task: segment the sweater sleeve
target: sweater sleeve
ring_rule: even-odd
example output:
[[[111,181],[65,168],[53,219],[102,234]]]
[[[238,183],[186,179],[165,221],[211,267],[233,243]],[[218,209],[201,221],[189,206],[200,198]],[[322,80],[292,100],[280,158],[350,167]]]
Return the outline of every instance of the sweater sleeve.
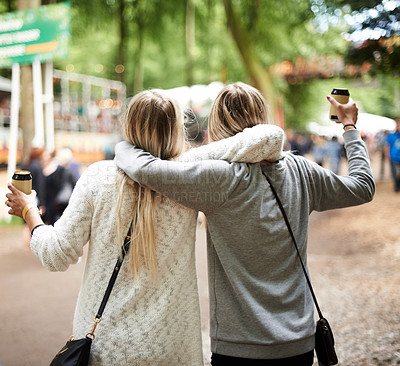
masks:
[[[160,193],[165,196],[184,205],[185,206],[206,213],[225,202],[237,183],[245,173],[245,164],[231,163],[220,160],[205,160],[197,162],[181,162],[169,161],[156,158],[149,153],[133,146],[126,152],[126,145],[119,143],[115,149],[116,154],[114,159],[117,166],[121,169],[132,179],[140,184]]]
[[[60,219],[53,226],[49,225],[45,225],[37,228],[34,232],[30,244],[31,250],[39,259],[44,267],[51,271],[65,271],[72,264],[76,263],[83,253],[83,247],[89,240],[93,211],[93,206],[91,202],[91,196],[89,188],[88,179],[93,179],[88,172],[90,171],[90,166],[82,175],[75,186],[68,205]]]
[[[363,204],[371,201],[375,193],[375,184],[372,173],[369,160],[368,152],[365,144],[360,137],[359,131],[355,130],[349,130],[344,133],[345,148],[348,160],[348,175],[344,176],[336,175],[331,171],[313,164],[312,173],[308,174],[309,184],[309,189],[312,200],[311,210],[322,211],[332,209],[348,207]]]
[[[235,135],[200,147],[191,149],[180,156],[175,160],[182,161],[217,160],[217,159],[235,162],[240,162],[255,163],[264,160],[275,162],[283,158],[283,151],[284,133],[282,129],[275,125],[261,124],[243,130]]]

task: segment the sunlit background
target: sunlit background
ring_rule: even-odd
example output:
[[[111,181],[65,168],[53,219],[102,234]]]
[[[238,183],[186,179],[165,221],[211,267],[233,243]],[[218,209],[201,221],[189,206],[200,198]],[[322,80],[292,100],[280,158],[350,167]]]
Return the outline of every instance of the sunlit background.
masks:
[[[191,107],[198,116],[199,127],[203,132],[207,127],[207,115],[217,87],[240,80],[256,86],[264,95],[270,104],[275,124],[306,134],[317,131],[315,125],[329,126],[325,96],[335,87],[349,88],[352,98],[356,100],[362,112],[394,119],[400,112],[400,1],[283,0],[278,3],[272,0],[252,1],[210,0],[151,0],[88,0],[71,2],[70,38],[66,57],[53,60],[54,78],[55,147],[70,146],[81,161],[87,164],[97,159],[118,140],[119,119],[128,99],[138,91],[149,88],[172,89],[185,106]],[[0,70],[2,81],[0,95],[0,123],[2,136],[0,142],[0,163],[6,164],[11,70],[7,67]],[[35,123],[22,115],[18,157],[19,162],[25,159],[33,138],[28,125]],[[23,1],[0,1],[0,14],[59,2],[54,1],[27,0]],[[81,135],[95,133],[96,137],[89,146],[79,143]],[[110,83],[119,81],[124,86],[116,88]],[[327,133],[334,134],[336,128],[332,127]],[[181,93],[186,89],[191,93]]]

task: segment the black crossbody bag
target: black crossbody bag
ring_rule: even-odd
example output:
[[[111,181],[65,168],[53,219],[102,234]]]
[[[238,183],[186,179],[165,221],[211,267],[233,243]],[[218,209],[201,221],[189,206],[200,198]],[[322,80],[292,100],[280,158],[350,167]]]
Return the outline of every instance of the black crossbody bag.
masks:
[[[120,255],[114,268],[102,301],[98,311],[94,319],[95,322],[91,331],[86,334],[84,338],[75,340],[72,335],[67,342],[55,356],[50,365],[51,366],[87,366],[89,361],[90,353],[92,342],[95,338],[94,332],[97,326],[100,322],[102,318],[102,315],[118,275],[120,269],[126,254],[129,250],[131,239],[132,223],[128,232],[128,233],[125,237],[121,255]]]
[[[300,254],[300,252],[289,221],[282,204],[272,184],[267,175],[263,172],[269,184],[284,218],[287,227],[293,242],[302,267],[305,277],[313,299],[319,318],[316,325],[315,342],[315,349],[317,356],[318,362],[320,366],[329,366],[338,364],[338,359],[335,350],[334,343],[334,336],[328,321],[323,316],[317,301],[311,282]]]

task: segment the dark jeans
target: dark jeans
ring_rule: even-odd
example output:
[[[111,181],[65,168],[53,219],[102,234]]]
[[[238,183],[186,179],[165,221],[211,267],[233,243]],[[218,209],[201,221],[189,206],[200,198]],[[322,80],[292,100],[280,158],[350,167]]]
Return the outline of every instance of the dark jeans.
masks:
[[[400,191],[400,163],[398,162],[391,161],[391,170],[394,183],[394,189],[397,193],[398,192]]]
[[[211,359],[211,365],[214,366],[312,366],[314,358],[314,351],[310,351],[310,352],[296,356],[291,357],[287,358],[277,359],[254,359],[240,358],[222,355],[213,353]]]

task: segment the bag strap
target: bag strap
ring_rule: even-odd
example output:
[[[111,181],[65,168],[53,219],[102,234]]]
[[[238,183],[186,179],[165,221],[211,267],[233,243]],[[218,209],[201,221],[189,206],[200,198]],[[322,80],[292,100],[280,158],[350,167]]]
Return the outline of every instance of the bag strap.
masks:
[[[93,341],[95,337],[94,332],[97,326],[100,322],[106,305],[109,298],[114,285],[121,267],[124,260],[125,256],[129,249],[131,241],[132,229],[132,222],[126,236],[125,236],[121,254],[118,259],[114,268],[107,287],[103,298],[100,306],[96,315],[94,319],[95,322],[91,331],[86,334],[86,338],[91,338]]]
[[[271,183],[271,182],[267,175],[263,172],[263,174],[266,178],[269,184],[281,211],[287,227],[295,247],[298,256],[304,273],[305,277],[313,299],[314,303],[320,319],[324,318],[321,311],[315,294],[309,277],[306,270],[305,266],[301,257],[299,249],[288,218],[286,214],[282,204],[276,191]]]

